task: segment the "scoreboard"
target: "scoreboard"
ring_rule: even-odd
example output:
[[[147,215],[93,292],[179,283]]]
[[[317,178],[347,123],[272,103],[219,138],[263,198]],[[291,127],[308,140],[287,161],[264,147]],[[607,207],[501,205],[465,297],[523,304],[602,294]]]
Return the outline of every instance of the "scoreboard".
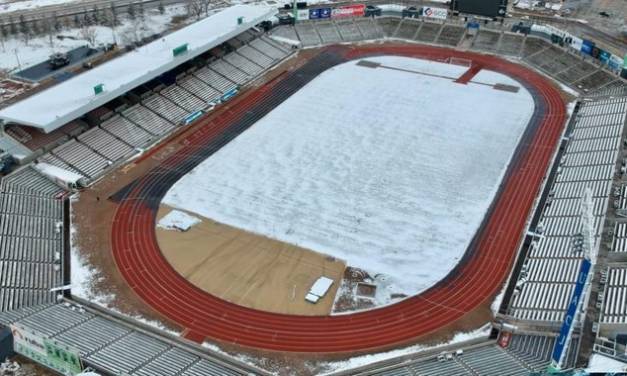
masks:
[[[462,13],[478,15],[490,17],[503,17],[506,15],[507,5],[507,0],[452,0],[450,4],[451,10],[458,11]]]

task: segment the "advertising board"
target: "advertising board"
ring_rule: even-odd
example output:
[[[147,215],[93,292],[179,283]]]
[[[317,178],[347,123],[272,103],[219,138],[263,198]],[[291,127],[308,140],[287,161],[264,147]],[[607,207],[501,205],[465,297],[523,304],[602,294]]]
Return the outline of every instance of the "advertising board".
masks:
[[[351,5],[339,7],[332,10],[332,18],[360,17],[365,15],[365,4],[354,4],[356,5]]]
[[[555,343],[552,355],[552,366],[555,367],[559,366],[566,348],[569,336],[570,336],[572,327],[575,321],[575,317],[584,289],[587,278],[592,265],[590,261],[586,259],[583,259],[580,267],[575,286],[559,335]]]
[[[445,20],[447,18],[448,14],[448,10],[444,8],[424,7],[423,10],[423,16],[426,18]]]
[[[15,324],[10,326],[13,337],[14,345],[14,351],[19,354],[31,359],[36,362],[65,375],[74,375],[82,371],[82,366],[78,351],[67,346],[61,345],[34,330]]]
[[[309,18],[310,13],[308,9],[299,9],[297,10],[296,11],[296,20],[308,20]]]
[[[309,12],[309,19],[326,19],[331,17],[332,8],[318,8],[316,9],[310,9]]]

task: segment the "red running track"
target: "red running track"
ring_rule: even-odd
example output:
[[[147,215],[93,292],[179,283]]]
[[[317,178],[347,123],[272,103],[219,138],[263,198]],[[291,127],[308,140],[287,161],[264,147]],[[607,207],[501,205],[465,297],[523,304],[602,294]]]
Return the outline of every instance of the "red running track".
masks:
[[[112,251],[119,269],[130,286],[146,303],[168,318],[184,327],[196,339],[205,337],[233,344],[276,351],[341,353],[388,348],[402,344],[444,327],[489,301],[502,287],[518,249],[525,227],[566,121],[565,105],[558,91],[542,76],[522,66],[490,56],[435,47],[415,45],[374,45],[357,47],[329,47],[349,60],[370,55],[401,55],[437,60],[455,57],[469,59],[487,69],[500,72],[517,80],[535,95],[538,124],[523,141],[491,209],[491,215],[486,218],[465,258],[449,276],[424,292],[393,305],[353,314],[329,316],[301,316],[270,313],[236,305],[206,293],[191,284],[176,272],[162,255],[155,237],[155,210],[144,201],[150,194],[150,185],[159,183],[153,178],[140,179],[118,206],[112,227]],[[185,148],[162,162],[162,166],[176,167],[199,145],[213,140],[219,132],[242,116],[249,105],[265,96],[273,83],[252,92],[225,114],[208,121],[184,141]]]

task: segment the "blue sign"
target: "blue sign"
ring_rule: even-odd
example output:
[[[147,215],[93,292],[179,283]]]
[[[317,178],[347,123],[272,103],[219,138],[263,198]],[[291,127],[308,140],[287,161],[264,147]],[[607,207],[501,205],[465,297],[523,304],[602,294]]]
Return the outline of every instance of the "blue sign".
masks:
[[[583,40],[581,50],[581,52],[588,54],[588,55],[592,55],[592,50],[594,46],[594,42],[587,40]]]
[[[472,29],[479,29],[480,25],[478,22],[468,22],[467,24],[467,28]]]
[[[197,111],[185,117],[184,122],[185,125],[187,125],[191,123],[197,119],[202,116],[203,112],[201,111]]]
[[[580,267],[572,297],[565,316],[564,321],[554,347],[552,358],[553,364],[558,365],[565,349],[566,343],[572,327],[581,296],[582,295],[588,274],[591,268],[591,264],[589,260],[583,259]]]
[[[600,50],[599,55],[599,60],[604,63],[608,63],[609,60],[611,55],[609,52],[602,50]]]
[[[309,19],[319,19],[320,17],[320,13],[321,9],[310,9],[309,12]]]
[[[221,100],[223,102],[228,100],[235,96],[237,94],[238,90],[237,88],[234,88],[226,92],[222,95]]]
[[[323,19],[326,18],[330,18],[332,13],[332,9],[330,8],[323,8],[319,9],[320,13],[319,12],[319,17]]]

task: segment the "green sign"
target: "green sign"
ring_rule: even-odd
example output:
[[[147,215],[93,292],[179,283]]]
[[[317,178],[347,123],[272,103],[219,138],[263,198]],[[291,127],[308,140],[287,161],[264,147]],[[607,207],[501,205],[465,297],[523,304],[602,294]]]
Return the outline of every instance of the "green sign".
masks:
[[[237,24],[240,25],[244,22],[243,21],[244,17],[238,17],[237,20]]]
[[[104,90],[104,84],[99,84],[95,86],[94,87],[94,91],[95,95],[101,94]]]
[[[187,52],[188,50],[188,45],[186,42],[186,44],[179,46],[173,49],[173,56],[176,57]]]
[[[78,351],[74,349],[51,340],[33,330],[16,325],[11,325],[14,343],[14,351],[33,360],[38,363],[65,375],[72,376],[82,372],[82,366]]]

